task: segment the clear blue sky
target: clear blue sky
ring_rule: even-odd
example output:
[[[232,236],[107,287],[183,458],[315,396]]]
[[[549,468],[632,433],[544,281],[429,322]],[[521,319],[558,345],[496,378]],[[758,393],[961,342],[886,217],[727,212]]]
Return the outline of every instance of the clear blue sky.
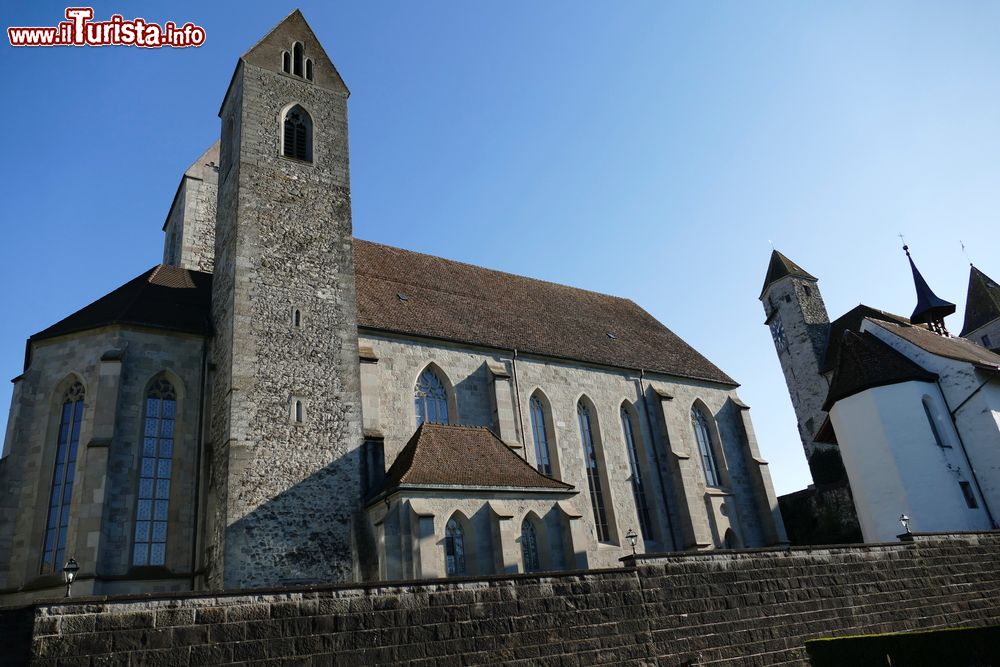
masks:
[[[861,302],[908,315],[914,303],[912,284],[896,233],[905,233],[920,267],[938,294],[964,306],[968,270],[959,239],[984,272],[1000,278],[995,242],[1000,201],[1000,5],[983,3],[613,2],[303,2],[300,6],[351,89],[350,130],[355,234],[364,238],[634,299],[739,381],[780,494],[801,488],[809,481],[789,399],[757,298],[770,252],[769,241],[817,276],[832,317]],[[261,1],[234,3],[97,3],[98,20],[116,12],[160,23],[192,21],[207,28],[207,44],[197,49],[80,48],[0,49],[4,146],[0,163],[4,238],[0,248],[4,325],[0,332],[0,374],[9,379],[21,372],[25,338],[159,262],[162,224],[182,171],[219,133],[217,111],[238,56],[296,5]],[[66,5],[47,2],[7,2],[3,25],[56,25]],[[11,385],[0,386],[4,422]]]

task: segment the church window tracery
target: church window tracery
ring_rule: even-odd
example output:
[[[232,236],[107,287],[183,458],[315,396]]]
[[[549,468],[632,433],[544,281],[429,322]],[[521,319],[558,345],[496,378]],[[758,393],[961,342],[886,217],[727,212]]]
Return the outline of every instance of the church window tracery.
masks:
[[[172,471],[176,410],[176,394],[173,386],[166,378],[161,378],[151,386],[146,396],[143,441],[140,462],[140,472],[134,533],[132,563],[137,566],[165,564],[170,487]]]
[[[283,122],[282,152],[284,156],[307,162],[312,162],[313,125],[312,118],[304,108],[296,104],[286,112]]]
[[[83,385],[79,382],[75,382],[68,388],[63,397],[59,429],[57,437],[55,462],[49,499],[46,529],[44,538],[41,574],[59,571],[64,562],[71,501],[73,488],[85,393]]]
[[[449,424],[448,400],[447,391],[442,381],[432,369],[427,368],[420,376],[415,387],[414,397],[416,411],[417,427],[426,422],[441,424]]]

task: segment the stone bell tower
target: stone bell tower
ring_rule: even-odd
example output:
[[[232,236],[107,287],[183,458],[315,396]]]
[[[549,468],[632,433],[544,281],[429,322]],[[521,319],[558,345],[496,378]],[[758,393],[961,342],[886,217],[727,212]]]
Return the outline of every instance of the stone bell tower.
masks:
[[[205,558],[210,587],[237,588],[352,579],[357,576],[356,527],[360,520],[359,448],[362,440],[347,134],[347,88],[301,13],[297,9],[240,58],[220,111],[222,127],[212,311],[214,330]]]

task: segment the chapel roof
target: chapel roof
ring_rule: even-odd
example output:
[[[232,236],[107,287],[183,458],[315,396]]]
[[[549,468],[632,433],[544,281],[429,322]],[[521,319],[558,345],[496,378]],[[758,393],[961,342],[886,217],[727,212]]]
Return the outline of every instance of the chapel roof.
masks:
[[[971,266],[966,304],[964,324],[961,335],[964,336],[971,332],[1000,317],[1000,285],[974,266]]]
[[[829,340],[824,362],[821,372],[825,373],[834,369],[837,359],[838,351],[845,331],[852,331],[860,334],[862,322],[866,319],[871,319],[892,322],[900,324],[909,324],[909,319],[903,316],[897,315],[868,306],[864,304],[860,304],[830,323]]]
[[[897,324],[883,321],[876,324],[927,352],[939,356],[969,363],[983,370],[1000,371],[1000,355],[993,352],[967,339],[940,335],[920,326]]]
[[[818,279],[813,276],[796,263],[778,251],[773,249],[764,283],[761,290],[761,298],[768,287],[774,282],[786,276],[792,275],[806,279],[818,283]]]
[[[908,381],[919,381],[934,382],[938,376],[926,370],[870,333],[859,333],[846,329],[842,335],[833,377],[823,409],[828,412],[836,402],[871,388],[890,385]]]
[[[153,267],[104,296],[47,328],[31,336],[28,343],[108,325],[135,325],[203,335],[211,333],[209,314],[211,298],[211,274],[161,264]]]
[[[574,490],[572,486],[541,474],[510,448],[488,428],[480,427],[423,423],[401,451],[386,474],[383,493],[404,486],[444,486],[527,489],[568,492]]]
[[[357,283],[359,327],[420,336],[624,368],[647,370],[736,386],[730,377],[631,300],[511,274],[366,241],[354,239],[354,254]]]

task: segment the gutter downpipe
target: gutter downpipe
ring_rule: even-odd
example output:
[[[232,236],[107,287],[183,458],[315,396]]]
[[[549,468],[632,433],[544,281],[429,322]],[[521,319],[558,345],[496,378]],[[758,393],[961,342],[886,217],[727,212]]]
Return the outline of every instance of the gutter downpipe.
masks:
[[[941,385],[940,379],[936,379],[936,383],[942,398],[946,406],[964,456],[969,466],[971,475],[978,491],[992,528],[997,529],[998,525],[990,508],[986,497],[982,490],[980,483],[973,464],[969,456],[956,419],[955,414],[951,409],[946,396]],[[968,399],[965,400],[959,407],[960,409]],[[975,394],[982,386],[972,393]]]
[[[674,551],[680,551],[671,516],[671,504],[667,502],[671,495],[665,482],[661,468],[655,440],[655,433],[648,403],[644,382],[644,369],[639,368],[639,383],[645,416],[650,435],[651,447],[658,480],[663,494],[664,503],[668,529]],[[669,435],[665,440],[667,443]]]

